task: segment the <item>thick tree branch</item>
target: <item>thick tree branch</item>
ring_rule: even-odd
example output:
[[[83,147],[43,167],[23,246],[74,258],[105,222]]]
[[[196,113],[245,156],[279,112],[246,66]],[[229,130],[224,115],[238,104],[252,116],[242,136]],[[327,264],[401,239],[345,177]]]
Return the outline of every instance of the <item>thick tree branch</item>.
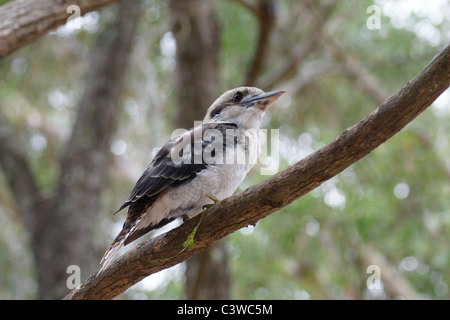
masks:
[[[195,236],[194,246],[183,250],[183,245],[191,231],[199,222],[199,216],[164,234],[146,241],[133,250],[127,253],[103,271],[89,277],[80,288],[70,293],[65,299],[111,299],[142,279],[149,275],[179,263],[205,249],[218,240],[243,227],[254,224],[258,221],[294,201],[342,171],[372,151],[407,125],[429,106],[450,84],[450,44],[416,77],[364,119],[346,130],[331,142],[307,157],[259,184],[251,187],[240,193],[223,200],[209,209],[205,214]]]
[[[42,0],[38,1],[32,0],[14,0],[0,7],[0,58],[7,56],[15,50],[33,41],[41,35],[66,23],[68,19],[73,13],[67,13],[67,10],[70,5],[77,5],[80,9],[80,14],[83,15],[88,12],[96,10],[119,0]]]

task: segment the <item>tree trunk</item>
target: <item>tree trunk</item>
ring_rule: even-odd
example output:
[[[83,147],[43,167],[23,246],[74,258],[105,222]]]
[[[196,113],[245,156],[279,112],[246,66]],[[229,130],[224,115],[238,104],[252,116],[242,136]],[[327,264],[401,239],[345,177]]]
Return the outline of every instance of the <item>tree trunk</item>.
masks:
[[[204,251],[193,257],[187,260],[186,277],[186,294],[188,299],[193,300],[221,300],[230,299],[230,280],[228,260],[227,244],[225,238]]]
[[[213,2],[200,0],[170,0],[170,9],[172,20],[172,29],[177,43],[176,62],[176,73],[177,109],[175,121],[176,126],[180,128],[190,128],[194,125],[194,121],[199,121],[203,119],[207,109],[217,96],[219,40],[219,30],[213,12]],[[188,299],[227,299],[229,295],[229,282],[226,243],[221,242],[187,261],[186,278],[186,295]]]
[[[140,7],[140,1],[125,1],[117,7],[118,14],[116,20],[103,30],[99,35],[94,46],[90,60],[90,70],[86,78],[85,90],[81,99],[71,137],[60,159],[60,174],[52,198],[45,198],[41,195],[29,166],[26,154],[5,117],[0,113],[0,126],[3,133],[0,137],[0,163],[7,174],[8,181],[16,198],[23,222],[29,234],[30,244],[34,257],[39,288],[38,297],[42,299],[53,299],[62,298],[69,290],[66,285],[68,276],[67,269],[71,264],[80,267],[81,276],[91,274],[98,266],[98,261],[92,258],[96,256],[94,244],[100,198],[107,176],[107,167],[110,160],[110,139],[115,130],[120,107],[119,101],[124,85],[124,77]]]
[[[40,244],[35,250],[42,298],[61,298],[66,291],[67,267],[71,265],[79,265],[82,274],[89,274],[98,268],[98,262],[93,259],[96,255],[94,243],[100,199],[107,176],[107,168],[111,158],[110,147],[110,139],[115,130],[120,108],[120,98],[123,90],[125,73],[140,9],[140,1],[123,1],[117,8],[117,16],[114,22],[104,28],[98,36],[90,57],[90,69],[86,79],[85,90],[80,102],[76,120],[71,137],[61,158],[61,171],[49,218],[51,225],[46,223],[38,229],[49,229],[44,232],[34,233],[33,242]]]
[[[217,94],[219,42],[219,29],[213,13],[213,2],[200,0],[171,0],[169,4],[172,21],[172,30],[175,37],[177,46],[176,55],[176,73],[177,109],[175,125],[180,128],[191,128],[196,120],[202,120],[208,107],[211,105]]]

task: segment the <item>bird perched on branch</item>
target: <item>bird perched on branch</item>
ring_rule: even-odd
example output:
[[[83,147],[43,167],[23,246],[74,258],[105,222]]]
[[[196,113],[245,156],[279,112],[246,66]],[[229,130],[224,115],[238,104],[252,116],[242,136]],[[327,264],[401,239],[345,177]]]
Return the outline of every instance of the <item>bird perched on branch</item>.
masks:
[[[285,91],[276,91],[267,93],[255,87],[240,87],[224,92],[209,108],[204,119],[198,126],[186,131],[172,139],[161,148],[135,185],[128,198],[118,211],[128,207],[128,213],[122,229],[106,252],[101,262],[104,268],[110,263],[122,246],[126,245],[150,231],[159,228],[180,217],[191,218],[202,212],[204,208],[217,201],[233,194],[255,163],[259,154],[260,148],[257,132],[265,112]]]

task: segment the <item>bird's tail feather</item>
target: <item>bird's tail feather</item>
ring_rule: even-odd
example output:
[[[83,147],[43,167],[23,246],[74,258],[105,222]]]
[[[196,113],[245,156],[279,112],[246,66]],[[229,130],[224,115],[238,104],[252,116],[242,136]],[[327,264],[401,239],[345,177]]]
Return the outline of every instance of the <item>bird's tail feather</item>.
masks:
[[[119,251],[123,246],[126,239],[130,233],[135,227],[136,226],[131,226],[131,228],[125,226],[112,243],[104,255],[100,262],[102,266],[101,270],[105,269],[113,260]]]
[[[102,266],[101,270],[105,269],[113,260],[119,251],[126,243],[128,236],[132,234],[135,230],[139,223],[145,215],[146,211],[145,212],[134,210],[136,211],[129,211],[127,218],[120,233],[117,236],[108,249],[105,253],[100,263]]]

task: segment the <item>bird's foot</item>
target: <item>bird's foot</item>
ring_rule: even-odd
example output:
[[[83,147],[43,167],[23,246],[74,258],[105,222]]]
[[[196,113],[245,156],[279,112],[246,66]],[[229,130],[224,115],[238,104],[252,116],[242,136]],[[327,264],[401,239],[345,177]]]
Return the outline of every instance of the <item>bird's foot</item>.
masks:
[[[212,194],[207,194],[205,195],[215,203],[218,203],[220,200]]]
[[[220,201],[218,198],[211,194],[206,194],[206,198],[207,197],[213,201],[213,204],[207,204],[203,206],[203,210],[209,209],[212,206]]]

